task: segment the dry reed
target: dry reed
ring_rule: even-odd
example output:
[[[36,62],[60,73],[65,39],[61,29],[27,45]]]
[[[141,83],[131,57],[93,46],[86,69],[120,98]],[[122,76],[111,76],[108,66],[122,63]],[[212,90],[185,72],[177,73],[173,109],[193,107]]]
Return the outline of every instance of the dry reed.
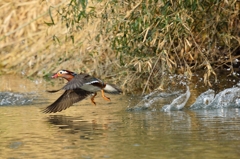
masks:
[[[20,1],[16,2],[6,1],[1,5],[3,18],[1,17],[2,24],[0,27],[1,36],[0,38],[1,56],[0,58],[1,72],[10,73],[23,73],[29,76],[35,75],[42,76],[59,69],[72,69],[76,71],[81,71],[92,72],[92,69],[99,77],[102,73],[102,71],[107,68],[102,68],[110,65],[107,57],[112,58],[106,52],[108,46],[101,41],[97,44],[94,40],[97,30],[97,24],[99,20],[94,20],[95,24],[89,24],[75,35],[75,44],[69,39],[65,41],[68,31],[63,23],[59,19],[60,17],[56,16],[56,10],[60,7],[68,4],[70,1],[61,2],[63,1],[57,1],[45,2],[34,1],[28,2],[24,2]],[[53,10],[52,15],[56,24],[49,27],[49,26],[44,23],[51,22],[49,14],[49,6]],[[104,59],[104,65],[99,66],[103,57]],[[58,38],[59,42],[53,40],[54,36]],[[110,63],[114,65],[114,62]]]
[[[226,65],[233,73],[233,61],[239,58],[237,52],[240,43],[239,34],[239,2],[233,0],[218,2],[206,1],[203,3],[196,1],[174,2],[176,1],[153,1],[149,0],[127,1],[113,1],[105,0],[98,2],[89,1],[86,7],[87,15],[75,23],[71,23],[66,27],[67,22],[57,13],[64,13],[64,10],[69,10],[70,14],[65,17],[65,20],[71,20],[76,18],[73,13],[75,8],[69,8],[69,1],[14,1],[0,1],[0,25],[0,49],[0,73],[13,73],[24,74],[28,76],[46,76],[50,73],[62,69],[69,69],[78,72],[86,72],[110,81],[113,80],[117,83],[121,83],[126,92],[143,90],[143,92],[152,90],[156,88],[163,88],[175,82],[174,80],[166,80],[166,75],[175,73],[186,75],[190,80],[194,72],[204,69],[204,74],[203,76],[205,84],[211,85],[210,81],[211,77],[217,78],[216,70]]]

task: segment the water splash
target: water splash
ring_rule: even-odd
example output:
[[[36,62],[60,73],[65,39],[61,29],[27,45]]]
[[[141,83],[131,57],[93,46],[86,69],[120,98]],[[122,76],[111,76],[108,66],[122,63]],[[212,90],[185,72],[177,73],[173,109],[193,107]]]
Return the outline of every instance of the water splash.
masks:
[[[164,103],[171,98],[173,98],[177,96],[182,92],[180,91],[175,91],[170,93],[164,92],[155,91],[143,97],[143,99],[137,104],[133,107],[126,109],[129,111],[148,110],[146,109],[152,108],[155,104],[156,106],[157,107],[160,103]]]
[[[195,103],[190,106],[190,109],[195,109],[204,108],[208,106],[214,99],[215,95],[215,91],[211,89],[209,89],[209,90],[199,95],[196,100]]]
[[[236,107],[240,107],[240,88],[238,87],[232,87],[234,88],[229,88],[224,90],[220,92],[214,97],[215,92],[213,90],[209,90],[203,93],[197,98],[195,103],[189,107],[191,108],[189,109],[214,109],[219,108]]]
[[[6,92],[0,92],[0,106],[15,105],[26,105],[32,103],[32,102],[34,98],[33,94],[29,93],[28,94],[24,93],[20,93]]]
[[[186,104],[191,94],[189,90],[189,88],[187,85],[187,89],[185,93],[179,96],[173,100],[171,104],[165,105],[163,106],[161,110],[165,112],[167,112],[173,110],[179,110],[183,109],[183,108]]]

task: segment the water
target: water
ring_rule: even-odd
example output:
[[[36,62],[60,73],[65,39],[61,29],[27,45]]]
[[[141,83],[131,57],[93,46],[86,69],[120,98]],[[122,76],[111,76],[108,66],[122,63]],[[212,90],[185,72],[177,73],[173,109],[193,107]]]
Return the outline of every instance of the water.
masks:
[[[239,108],[240,106],[240,88],[239,86],[235,86],[230,88],[225,89],[217,94],[213,91],[215,90],[209,90],[203,93],[197,98],[195,103],[189,107],[192,109],[200,109],[204,108],[205,109],[209,109],[224,108],[235,107]]]
[[[80,102],[66,110],[60,113],[52,114],[44,114],[39,111],[55,100],[62,92],[49,95],[44,91],[53,87],[41,80],[32,81],[15,77],[5,77],[0,77],[1,92],[5,92],[9,91],[21,93],[31,92],[40,95],[31,103],[26,105],[4,106],[0,106],[0,158],[14,159],[25,158],[59,158],[74,159],[111,158],[115,159],[138,158],[168,158],[235,158],[239,158],[240,154],[239,150],[240,146],[240,109],[236,108],[206,109],[174,111],[164,112],[155,109],[138,111],[126,111],[131,97],[122,95],[122,96],[109,95],[112,101],[107,103],[99,94],[95,100],[98,106],[92,105],[89,98]],[[141,97],[133,97],[136,102],[140,101]],[[59,84],[54,87],[58,88]]]

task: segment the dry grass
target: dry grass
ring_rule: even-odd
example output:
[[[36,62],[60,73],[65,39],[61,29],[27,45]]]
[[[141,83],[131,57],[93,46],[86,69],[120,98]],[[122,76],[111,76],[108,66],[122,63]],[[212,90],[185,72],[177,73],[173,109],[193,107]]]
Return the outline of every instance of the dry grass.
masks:
[[[105,69],[110,65],[114,65],[114,61],[110,61],[110,57],[115,56],[108,53],[108,46],[102,38],[98,43],[94,40],[98,27],[99,20],[93,19],[80,31],[75,36],[75,44],[69,39],[65,41],[66,35],[68,31],[63,23],[59,19],[60,17],[56,16],[56,9],[69,3],[69,1],[62,2],[57,0],[50,3],[45,1],[41,2],[37,1],[25,2],[20,1],[16,2],[6,1],[2,2],[1,7],[1,11],[4,17],[0,17],[3,25],[0,26],[1,38],[0,44],[1,50],[0,55],[1,53],[1,72],[10,73],[23,73],[29,76],[36,75],[43,76],[51,72],[63,68],[78,71],[93,72],[99,76],[101,75],[103,71],[112,71]],[[48,9],[52,5],[52,15],[56,24],[49,27],[45,22],[51,22]],[[58,37],[59,43],[53,40],[54,36]],[[3,14],[4,13],[10,13],[8,14]]]
[[[163,72],[183,74],[190,79],[194,73],[204,70],[203,78],[206,85],[212,86],[211,79],[217,80],[216,70],[226,68],[230,68],[230,76],[234,71],[234,62],[239,60],[240,41],[239,12],[239,7],[240,3],[234,0],[224,1],[206,1],[202,2],[189,0],[185,1],[150,1],[152,0],[142,1],[136,2],[127,2],[121,5],[122,8],[116,11],[119,16],[115,26],[112,29],[115,33],[112,44],[115,50],[121,55],[123,63],[133,68],[136,78],[139,79],[137,75],[144,77],[137,81],[145,86],[139,88],[146,88],[151,91],[151,85],[160,85],[160,89],[166,81],[162,80]],[[137,62],[140,63],[144,59],[149,59],[141,64],[143,68],[149,61],[153,66],[150,72],[139,69],[139,66],[130,61],[141,60]],[[136,84],[128,79],[128,84]],[[131,59],[129,62],[127,59]]]
[[[211,77],[217,78],[216,70],[226,65],[233,72],[233,62],[240,57],[236,52],[239,48],[240,41],[239,36],[239,2],[233,0],[217,2],[207,1],[203,3],[196,1],[174,2],[176,1],[146,1],[140,0],[131,2],[127,1],[116,1],[104,0],[100,2],[89,1],[86,10],[89,14],[93,11],[92,16],[86,18],[82,18],[78,23],[66,27],[66,21],[62,21],[62,17],[56,13],[64,10],[70,1],[13,1],[0,1],[0,25],[0,56],[0,73],[13,73],[24,74],[28,76],[45,76],[52,72],[62,69],[66,69],[73,70],[77,72],[86,72],[115,83],[120,83],[126,92],[139,91],[150,91],[156,88],[161,89],[177,81],[167,79],[169,74],[182,74],[191,79],[193,74],[200,70],[204,70],[203,77],[206,85],[211,85],[210,81]],[[75,18],[72,9],[66,19],[71,20]],[[53,18],[54,25],[50,25]]]

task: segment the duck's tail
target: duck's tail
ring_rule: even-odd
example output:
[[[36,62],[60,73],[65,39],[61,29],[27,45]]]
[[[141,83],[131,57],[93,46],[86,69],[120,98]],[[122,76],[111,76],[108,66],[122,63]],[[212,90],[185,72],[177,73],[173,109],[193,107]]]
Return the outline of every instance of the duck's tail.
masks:
[[[103,89],[105,93],[114,94],[121,94],[122,92],[122,90],[116,86],[112,84],[106,84],[106,85]]]

